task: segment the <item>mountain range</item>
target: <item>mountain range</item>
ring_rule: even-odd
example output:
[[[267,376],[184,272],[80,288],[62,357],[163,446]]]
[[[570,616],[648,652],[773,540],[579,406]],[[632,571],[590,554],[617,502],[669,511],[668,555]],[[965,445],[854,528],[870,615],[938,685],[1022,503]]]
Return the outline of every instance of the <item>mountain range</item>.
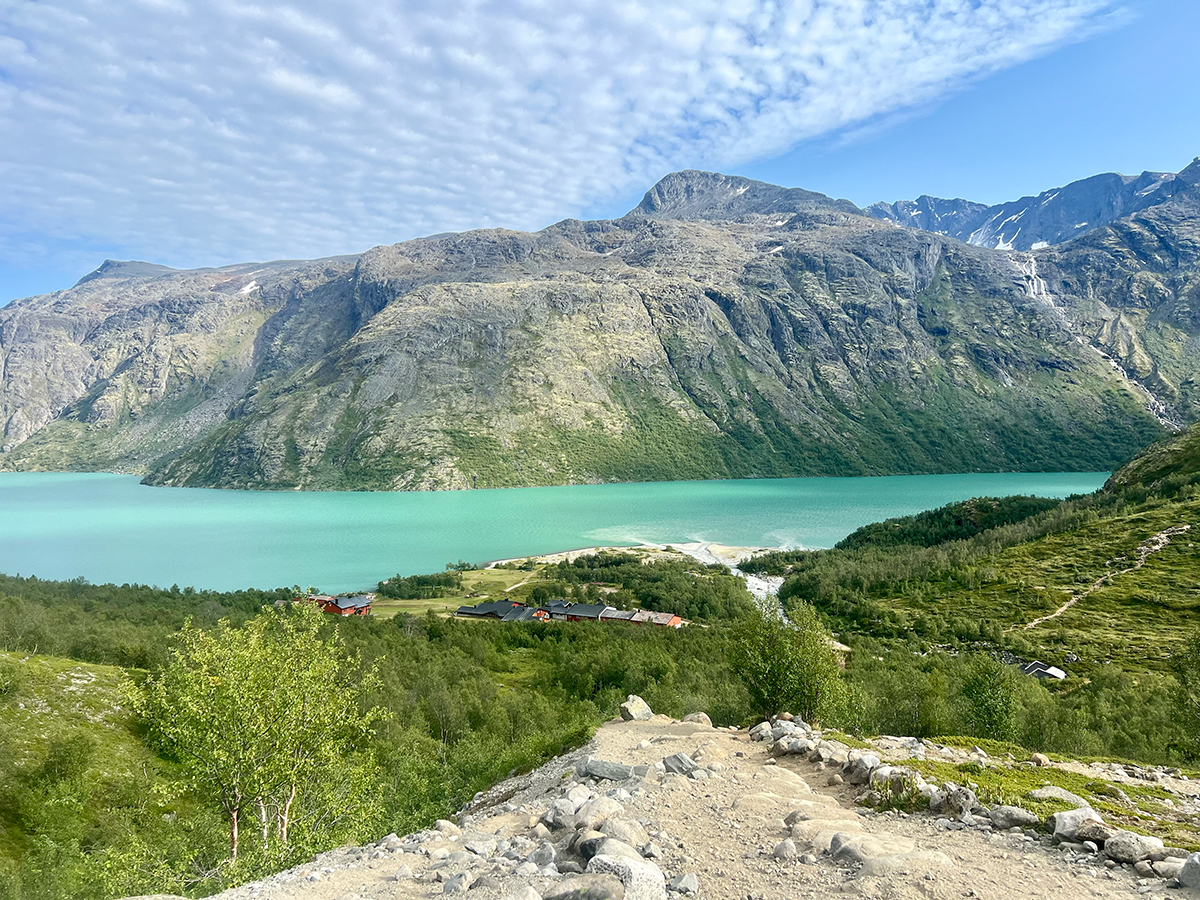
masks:
[[[350,256],[181,271],[145,263],[108,261],[71,288],[0,307],[0,469],[133,471],[155,484],[282,489],[433,489],[663,479],[1112,468],[1154,439],[1200,417],[1200,159],[1176,175],[1100,176],[1000,207],[927,198],[861,210],[847,200],[696,170],[667,175],[627,215],[611,221],[563,221],[536,233],[491,229],[412,240]]]

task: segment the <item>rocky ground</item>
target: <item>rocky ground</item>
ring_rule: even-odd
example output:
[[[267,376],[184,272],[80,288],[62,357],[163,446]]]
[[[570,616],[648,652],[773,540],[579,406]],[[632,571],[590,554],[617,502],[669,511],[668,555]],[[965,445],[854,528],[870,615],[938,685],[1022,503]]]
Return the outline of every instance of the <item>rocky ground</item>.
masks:
[[[626,709],[634,719],[609,723],[583,748],[478,796],[453,821],[404,837],[390,835],[371,845],[333,850],[289,871],[216,895],[222,900],[379,900],[463,893],[474,900],[641,900],[816,898],[836,894],[881,898],[1038,898],[1187,896],[1179,880],[1200,885],[1200,857],[1163,846],[1161,841],[1108,827],[1086,806],[1051,816],[1048,823],[1017,807],[982,808],[967,786],[929,783],[889,759],[924,755],[927,747],[912,739],[884,739],[868,751],[823,738],[799,721],[768,723],[751,730],[714,729],[701,713],[675,722],[632,698]],[[876,811],[861,802],[902,798],[929,812]],[[963,753],[930,746],[929,752]]]

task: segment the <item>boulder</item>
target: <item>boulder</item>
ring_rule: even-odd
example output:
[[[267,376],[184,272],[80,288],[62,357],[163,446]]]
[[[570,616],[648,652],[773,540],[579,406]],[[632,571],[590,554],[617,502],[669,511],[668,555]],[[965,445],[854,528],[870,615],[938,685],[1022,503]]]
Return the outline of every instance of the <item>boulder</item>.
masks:
[[[589,861],[587,869],[588,873],[613,875],[619,878],[625,890],[625,900],[666,900],[665,879],[660,869],[654,864],[644,860],[598,854]]]
[[[1103,824],[1101,816],[1089,807],[1085,806],[1076,809],[1055,813],[1048,817],[1048,825],[1055,838],[1060,841],[1076,841],[1080,827],[1089,822],[1098,822]]]
[[[435,822],[434,827],[435,830],[447,836],[460,834],[461,830],[458,825],[448,820],[440,819]]]
[[[696,724],[711,728],[712,722],[709,716],[703,712],[694,712],[683,717],[682,722],[690,724]]]
[[[526,857],[526,859],[541,868],[555,862],[557,858],[557,852],[553,844],[547,842],[543,842]]]
[[[624,703],[620,704],[620,714],[622,719],[626,721],[642,721],[651,719],[654,714],[650,707],[641,697],[631,694]]]
[[[1040,824],[1041,820],[1039,816],[1023,808],[1012,806],[999,806],[991,809],[988,816],[994,828],[1002,830],[1014,827],[1019,827],[1023,828],[1036,826]]]
[[[881,833],[869,834],[841,832],[833,835],[830,844],[830,854],[835,860],[863,864],[869,859],[894,856],[912,853],[915,849],[913,843],[905,838]]]
[[[681,752],[667,757],[663,760],[664,767],[668,773],[684,775],[688,775],[699,768],[698,764],[687,755]]]
[[[1076,831],[1076,841],[1090,841],[1099,846],[1103,845],[1117,830],[1101,822],[1089,821],[1083,823]]]
[[[1030,757],[1030,762],[1037,767],[1043,767],[1051,765],[1048,757],[1041,753],[1033,753]]]
[[[851,784],[859,785],[867,783],[870,779],[871,773],[882,765],[879,757],[873,754],[852,751],[842,769],[843,778]]]
[[[576,817],[578,825],[586,828],[599,830],[599,826],[609,818],[613,816],[618,816],[624,812],[624,807],[619,802],[607,797],[598,797],[587,802],[579,810]]]
[[[591,838],[581,842],[576,849],[582,859],[586,862],[598,855],[621,856],[632,858],[641,858],[641,854],[633,847],[618,839],[602,835],[600,838]]]
[[[577,774],[587,777],[615,781],[624,781],[634,776],[634,767],[616,762],[595,759],[588,757],[576,768]]]
[[[1128,831],[1116,831],[1105,841],[1104,852],[1107,857],[1119,863],[1135,863],[1148,858],[1154,851],[1163,849],[1164,844],[1162,840]]]
[[[583,874],[571,878],[556,886],[545,896],[545,900],[624,900],[625,890],[620,880],[613,875]]]
[[[1192,888],[1200,889],[1200,852],[1196,852],[1189,855],[1183,864],[1177,877],[1181,885]]]
[[[1048,785],[1029,792],[1028,796],[1033,799],[1042,801],[1049,800],[1058,800],[1070,804],[1075,808],[1084,807],[1090,807],[1090,803],[1083,798],[1055,785]]]
[[[1186,860],[1175,858],[1170,858],[1160,861],[1156,861],[1151,864],[1154,874],[1161,878],[1168,879],[1177,878],[1180,874]]]
[[[636,848],[642,847],[649,843],[650,837],[644,828],[637,820],[623,816],[611,816],[598,828],[603,834]]]

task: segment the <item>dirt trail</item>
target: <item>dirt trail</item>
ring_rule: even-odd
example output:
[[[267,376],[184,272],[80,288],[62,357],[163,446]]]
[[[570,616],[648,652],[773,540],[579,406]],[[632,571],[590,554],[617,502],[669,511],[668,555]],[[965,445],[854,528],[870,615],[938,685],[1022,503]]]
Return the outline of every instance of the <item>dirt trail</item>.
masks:
[[[1023,834],[962,829],[930,816],[871,812],[853,805],[849,787],[828,783],[838,768],[793,757],[768,759],[766,742],[752,742],[746,733],[679,723],[658,715],[650,721],[609,723],[580,751],[555,760],[531,774],[505,782],[478,798],[456,828],[326,853],[312,863],[220,895],[221,900],[376,900],[441,896],[455,873],[465,872],[471,900],[534,899],[534,894],[517,892],[531,886],[543,898],[566,886],[568,876],[518,870],[525,853],[545,837],[560,847],[558,864],[569,869],[573,858],[566,850],[570,828],[537,837],[538,818],[571,788],[586,790],[572,772],[586,757],[651,767],[644,778],[590,783],[593,795],[614,797],[624,806],[623,816],[642,825],[661,853],[652,860],[668,878],[692,872],[699,882],[698,900],[790,900],[844,894],[893,900],[947,900],[971,896],[983,900],[1061,900],[1065,898],[1127,898],[1134,894],[1186,898],[1192,892],[1165,889],[1163,883],[1138,885],[1132,872],[1069,863],[1046,843]],[[710,774],[699,780],[657,771],[654,766],[675,753],[687,753]],[[661,893],[661,881],[654,892],[626,891],[626,900],[686,899],[686,895]],[[780,860],[772,852],[789,835],[805,858]],[[830,854],[848,840],[860,857]],[[500,857],[506,841],[520,850],[512,860]],[[783,824],[790,812],[796,822],[791,829]]]
[[[1028,630],[1060,616],[1077,603],[1096,591],[1106,583],[1111,583],[1116,578],[1137,570],[1144,566],[1149,557],[1169,545],[1172,537],[1185,533],[1192,527],[1188,524],[1182,524],[1164,530],[1142,542],[1136,549],[1137,558],[1133,565],[1119,571],[1107,573],[1099,578],[1083,592],[1074,595],[1061,606],[1048,615],[1037,618],[1022,626],[1012,626],[1006,631],[1012,631],[1018,628]]]

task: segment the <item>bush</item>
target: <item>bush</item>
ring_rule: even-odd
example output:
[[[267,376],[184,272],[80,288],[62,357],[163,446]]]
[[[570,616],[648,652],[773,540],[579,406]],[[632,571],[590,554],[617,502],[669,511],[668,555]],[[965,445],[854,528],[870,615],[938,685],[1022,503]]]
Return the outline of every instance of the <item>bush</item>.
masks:
[[[733,648],[735,663],[746,683],[757,712],[767,716],[787,711],[810,721],[820,720],[825,715],[837,716],[842,692],[837,657],[828,634],[822,626],[815,611],[806,604],[795,604],[790,609],[791,621],[786,621],[777,613],[756,608],[739,623]]]

